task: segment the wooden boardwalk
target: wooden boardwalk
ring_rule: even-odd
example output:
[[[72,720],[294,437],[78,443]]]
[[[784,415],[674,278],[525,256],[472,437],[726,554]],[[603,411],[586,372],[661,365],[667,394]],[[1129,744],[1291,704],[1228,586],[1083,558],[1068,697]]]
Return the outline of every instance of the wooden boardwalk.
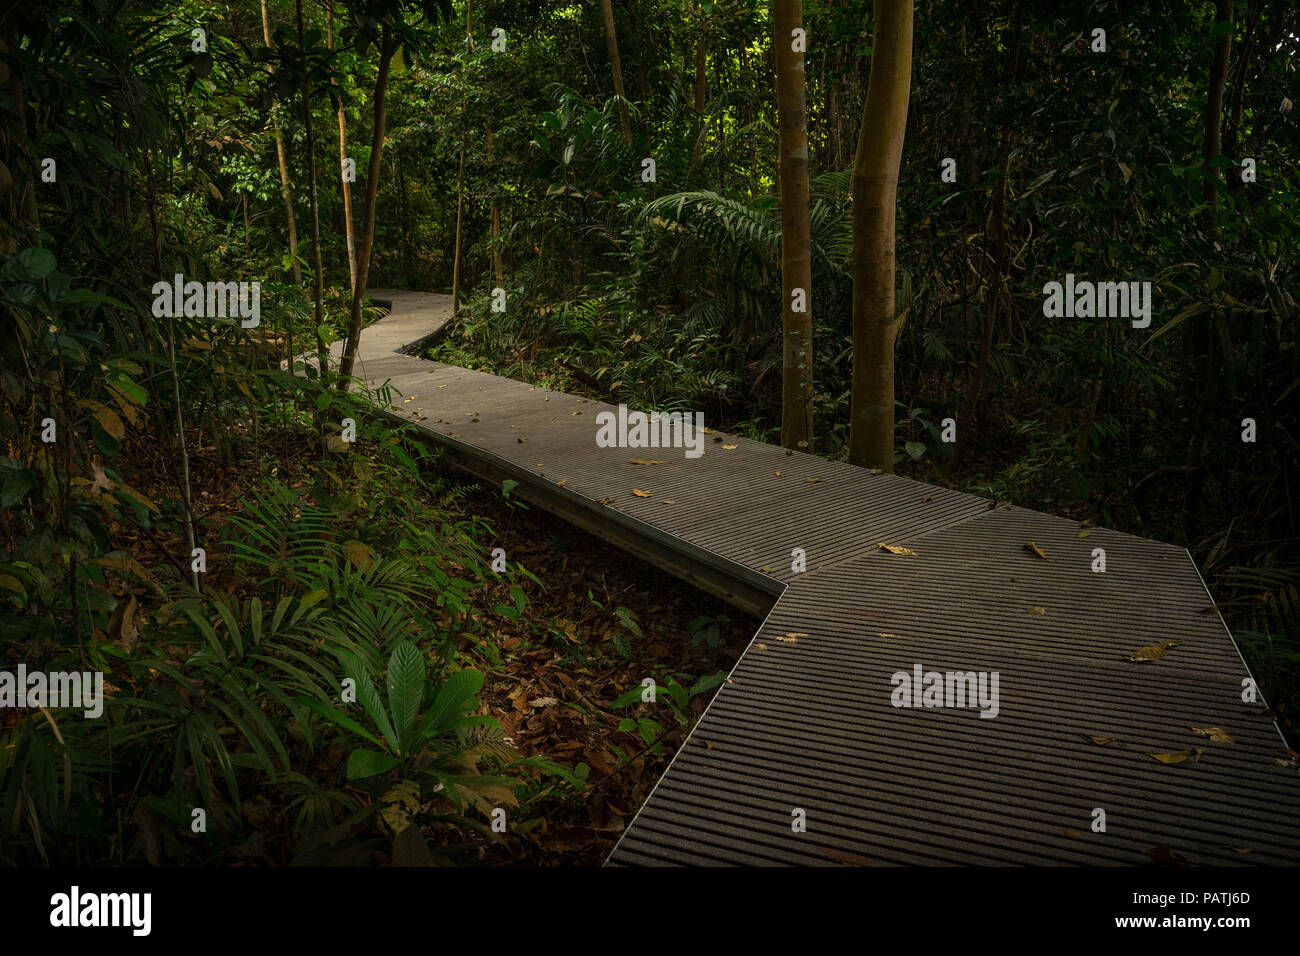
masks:
[[[389,380],[401,397],[387,414],[413,422],[462,467],[492,481],[513,477],[521,495],[740,606],[767,615],[752,642],[609,858],[609,864],[1300,864],[1300,774],[1262,700],[1242,701],[1248,672],[1188,553],[1182,548],[1070,521],[724,434],[707,434],[702,457],[687,458],[682,448],[599,448],[596,415],[613,406],[392,351],[444,322],[449,298],[404,294],[388,317],[363,332],[358,374],[374,385]],[[895,675],[918,671],[997,676],[996,714],[987,706],[895,706]],[[1133,661],[1140,649],[1164,644],[1158,660]],[[806,571],[791,570],[795,548],[806,553]],[[1105,573],[1093,571],[1097,548],[1105,549]],[[916,553],[892,554],[881,542]]]

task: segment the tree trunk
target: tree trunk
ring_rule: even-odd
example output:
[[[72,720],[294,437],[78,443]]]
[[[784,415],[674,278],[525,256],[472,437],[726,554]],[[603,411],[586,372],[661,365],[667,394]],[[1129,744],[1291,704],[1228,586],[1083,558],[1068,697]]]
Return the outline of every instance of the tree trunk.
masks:
[[[625,95],[621,71],[620,59],[611,0],[601,0],[604,27],[611,68],[614,91],[619,98],[618,109],[624,142],[630,145],[632,141],[630,124],[625,102]]]
[[[362,305],[366,290],[373,244],[378,185],[386,121],[386,94],[392,57],[396,47],[388,27],[384,25],[380,42],[380,56],[373,103],[374,126],[370,159],[368,165],[361,243],[357,263],[357,279],[352,298],[349,330],[340,368],[339,389],[345,389],[353,371],[362,323]]]
[[[462,139],[457,187],[457,212],[454,245],[453,278],[452,288],[453,306],[453,318],[458,317],[461,252],[466,154],[466,141]]]
[[[953,457],[948,466],[949,473],[956,472],[964,458],[978,400],[986,376],[1005,276],[1007,251],[1006,230],[1006,184],[1009,168],[1011,128],[1002,126],[997,161],[999,180],[994,188],[989,236],[991,243],[988,278],[985,285],[985,321],[977,363],[972,375],[966,400],[957,421],[957,431]],[[1012,19],[1010,49],[1010,70],[1002,79],[1001,83],[1013,83],[1018,73],[1021,45],[1021,7],[1017,4]]]
[[[285,203],[291,265],[291,272],[295,284],[300,286],[302,282],[301,270],[297,260],[297,235],[287,154],[284,138],[278,124],[273,124],[280,174],[282,195]],[[268,0],[261,0],[261,12],[265,45],[270,48],[273,43]],[[272,110],[278,105],[278,97],[272,95]],[[273,72],[269,63],[266,68],[269,74]]]
[[[459,311],[459,297],[461,254],[463,227],[465,169],[466,163],[467,141],[463,132],[462,138],[457,185],[457,213],[454,243],[453,276],[452,290],[453,306],[452,318],[457,318]],[[470,0],[467,10],[466,31],[466,51],[473,50],[472,25],[472,0]],[[462,131],[466,128],[468,100],[462,104]]]
[[[338,99],[337,117],[339,132],[339,150],[344,212],[344,223],[351,290],[355,291],[357,275],[356,262],[355,239],[353,221],[351,184],[346,177],[347,147],[346,114],[341,94]],[[334,50],[334,4],[330,0],[327,9],[329,49]],[[337,89],[338,85],[337,78],[331,75],[331,84]]]
[[[496,288],[504,287],[504,280],[500,238],[501,225],[497,192],[494,188],[491,195],[490,210],[492,245],[491,259]],[[495,168],[495,156],[494,133],[490,124],[487,130],[487,159],[489,167]]]
[[[296,0],[296,12],[299,46],[301,58],[300,71],[307,156],[309,203],[312,225],[314,269],[313,294],[315,335],[317,344],[318,366],[319,375],[323,378],[328,370],[329,349],[321,330],[324,323],[322,292],[323,271],[317,185],[317,171],[311,110],[311,93],[307,67],[305,34],[301,0]],[[292,374],[294,356],[289,354],[289,367]]]
[[[892,472],[894,433],[894,347],[897,328],[895,310],[895,227],[898,178],[910,91],[913,25],[913,0],[875,0],[873,50],[867,94],[853,170],[853,362],[849,462]]]
[[[785,447],[808,450],[813,437],[813,408],[811,248],[809,206],[808,157],[804,53],[793,50],[792,33],[802,23],[802,0],[775,0],[774,6],[779,136],[782,284],[782,333],[783,339],[781,444]]]
[[[1186,464],[1182,528],[1185,545],[1191,546],[1198,534],[1205,477],[1201,456],[1209,409],[1213,404],[1216,383],[1212,375],[1213,323],[1215,313],[1211,310],[1189,320],[1187,345],[1193,370],[1186,387],[1186,407],[1193,409],[1193,438],[1189,444]],[[1201,195],[1205,208],[1202,217],[1202,227],[1211,253],[1218,234],[1218,194],[1214,180],[1219,173],[1209,164],[1221,154],[1221,129],[1224,93],[1230,57],[1231,37],[1230,31],[1217,39],[1207,87],[1207,97],[1203,114],[1203,162],[1206,166]],[[1232,21],[1233,17],[1233,0],[1215,0],[1216,22]]]

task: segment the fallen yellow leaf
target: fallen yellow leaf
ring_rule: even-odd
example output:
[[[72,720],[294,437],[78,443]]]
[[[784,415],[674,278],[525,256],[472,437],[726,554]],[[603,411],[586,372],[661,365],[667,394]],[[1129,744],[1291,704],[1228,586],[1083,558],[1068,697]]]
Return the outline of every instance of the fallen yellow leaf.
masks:
[[[1033,541],[1030,541],[1025,544],[1025,548],[1033,553],[1040,558],[1045,560],[1047,557],[1041,548]]]
[[[736,444],[731,444],[725,443],[720,446],[724,449],[731,450],[737,449],[739,446]]]
[[[1196,762],[1204,751],[1200,748],[1191,748],[1186,750],[1166,753],[1148,752],[1148,755],[1163,764],[1176,764],[1184,762]]]
[[[1225,731],[1218,727],[1204,728],[1197,728],[1193,727],[1192,730],[1195,734],[1206,736],[1213,742],[1228,743],[1234,743],[1233,738]]]
[[[878,548],[885,550],[892,554],[901,555],[918,555],[914,550],[901,546],[891,545],[884,542],[878,542]]]
[[[1029,613],[1032,615],[1042,616],[1046,614],[1046,608],[1039,606],[1033,606],[1029,608]]]
[[[654,493],[634,488],[631,492],[638,497],[644,498],[653,496]]]
[[[1083,736],[1095,744],[1102,746],[1115,743],[1117,739],[1109,736],[1104,736],[1084,734]]]
[[[649,460],[637,458],[631,458],[629,462],[637,465],[641,465],[645,466],[665,463],[660,460]]]
[[[823,477],[811,477],[806,479],[806,483],[813,483],[822,482],[826,479]]]
[[[1156,645],[1146,646],[1133,653],[1128,659],[1137,662],[1146,662],[1158,660],[1163,656],[1166,650],[1178,645],[1181,641],[1168,641]]]

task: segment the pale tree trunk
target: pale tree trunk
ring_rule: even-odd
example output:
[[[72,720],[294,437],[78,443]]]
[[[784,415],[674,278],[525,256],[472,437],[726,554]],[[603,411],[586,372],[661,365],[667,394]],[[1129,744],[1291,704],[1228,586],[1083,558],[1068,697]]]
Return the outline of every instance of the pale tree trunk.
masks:
[[[315,335],[317,344],[318,372],[323,378],[328,369],[328,347],[321,330],[324,322],[322,292],[323,271],[317,185],[317,171],[311,110],[311,93],[307,67],[305,34],[301,0],[296,0],[297,30],[301,57],[300,71],[307,156],[309,203],[312,225],[314,269],[313,294]],[[289,364],[292,373],[293,357],[290,353]]]
[[[490,212],[492,243],[492,264],[496,287],[504,287],[504,282],[502,256],[500,248],[500,235],[501,231],[500,214],[497,193],[494,189],[491,196]],[[495,160],[494,133],[490,125],[487,131],[487,159],[489,167],[494,167]]]
[[[611,68],[614,91],[619,98],[618,109],[624,142],[630,145],[632,140],[629,118],[624,100],[625,94],[621,71],[620,59],[611,0],[601,0],[604,27]]]
[[[872,59],[866,100],[853,170],[853,363],[849,461],[860,466],[893,471],[894,420],[894,352],[897,327],[895,309],[895,231],[897,186],[910,91],[913,24],[913,0],[876,0]]]
[[[391,63],[396,47],[388,26],[383,26],[380,42],[380,55],[373,102],[373,132],[371,153],[368,165],[361,243],[357,261],[357,279],[352,298],[349,330],[340,367],[339,389],[345,389],[353,372],[362,324],[362,306],[366,291],[373,244],[379,173],[386,123],[386,94]]]
[[[283,135],[277,124],[273,124],[281,182],[281,191],[285,203],[291,265],[291,271],[295,284],[300,286],[302,281],[301,270],[297,260],[297,232],[293,206],[292,192],[287,153]],[[273,45],[273,37],[271,27],[268,0],[261,0],[261,13],[265,45],[269,48]],[[278,107],[278,97],[272,95],[272,108]],[[268,74],[272,72],[271,64],[267,65]]]
[[[464,189],[466,154],[466,143],[462,138],[457,186],[457,209],[454,250],[452,294],[453,302],[453,318],[458,317],[461,253],[461,246],[464,198]]]
[[[346,116],[343,100],[340,92],[338,103],[337,116],[339,132],[340,173],[341,177],[344,209],[344,221],[350,282],[350,290],[355,291],[357,277],[355,239],[353,222],[351,182],[346,178],[347,146]],[[334,7],[332,0],[327,7],[328,29],[328,42],[330,49],[334,50]],[[337,90],[338,84],[337,77],[331,76],[331,83]]]
[[[809,449],[813,433],[813,407],[811,249],[809,207],[807,120],[805,97],[805,54],[793,49],[792,31],[802,26],[802,0],[774,0],[779,142],[782,282],[782,332],[783,340],[781,445],[788,448]]]
[[[464,202],[464,189],[467,143],[463,133],[461,146],[457,187],[457,213],[454,242],[453,280],[452,287],[453,308],[452,317],[457,318],[459,311],[459,294]],[[473,50],[472,25],[472,1],[467,5],[466,36],[466,49],[467,53]],[[462,130],[464,130],[467,110],[467,100],[462,105]]]

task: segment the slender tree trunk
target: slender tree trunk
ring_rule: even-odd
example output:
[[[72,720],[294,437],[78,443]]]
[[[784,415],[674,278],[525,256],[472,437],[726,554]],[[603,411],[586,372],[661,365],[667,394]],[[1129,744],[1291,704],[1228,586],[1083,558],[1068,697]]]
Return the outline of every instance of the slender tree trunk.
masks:
[[[1191,547],[1199,532],[1205,474],[1201,453],[1209,410],[1214,402],[1216,383],[1213,374],[1213,344],[1212,327],[1214,315],[1212,311],[1190,319],[1187,344],[1194,372],[1187,381],[1186,404],[1193,410],[1194,424],[1186,461],[1183,521],[1184,543]],[[1221,137],[1223,102],[1231,49],[1231,31],[1217,38],[1207,86],[1207,95],[1203,116],[1203,160],[1205,172],[1202,188],[1202,198],[1205,208],[1202,214],[1202,228],[1211,251],[1218,234],[1218,193],[1216,187],[1217,171],[1209,164],[1222,154]],[[1233,21],[1233,0],[1215,0],[1216,22]]]
[[[692,166],[697,162],[706,138],[708,126],[704,118],[707,95],[707,39],[701,21],[699,38],[697,40],[695,54],[695,70],[693,96],[694,110],[698,117],[699,128],[691,148],[690,162]]]
[[[894,352],[896,332],[895,295],[895,232],[897,186],[910,91],[913,24],[913,0],[875,0],[873,50],[868,87],[853,171],[853,363],[849,462],[892,472],[894,435]]]
[[[178,456],[181,467],[180,489],[185,513],[185,530],[187,543],[192,557],[196,544],[196,530],[194,516],[188,451],[184,431],[184,417],[176,354],[175,315],[167,318],[166,333],[167,354],[172,374],[172,397],[175,404],[174,416]],[[146,172],[147,194],[146,198],[151,232],[151,253],[155,274],[161,277],[163,273],[161,245],[161,232],[157,212],[157,191],[151,147],[146,144],[134,98],[127,85],[131,116],[139,136]],[[196,592],[201,591],[199,578],[191,563],[191,582]]]
[[[636,58],[639,91],[642,102],[647,102],[650,98],[648,76],[645,66],[645,45],[641,33],[634,0],[628,0],[626,7],[630,20]]]
[[[792,32],[802,26],[802,0],[774,0],[779,142],[782,282],[782,331],[783,339],[781,444],[788,448],[809,449],[813,434],[812,292],[808,165],[807,119],[805,99],[805,53],[793,49]]]
[[[464,133],[461,144],[457,188],[457,213],[454,244],[452,295],[453,299],[453,319],[458,317],[461,255],[464,203],[464,189],[467,143]],[[470,0],[467,10],[466,31],[466,45],[467,53],[473,49],[472,26],[472,0]],[[462,105],[462,128],[464,130],[468,103],[467,99]]]
[[[496,287],[504,287],[502,256],[500,246],[500,213],[497,192],[494,188],[491,195],[490,209],[492,244],[491,260]],[[495,161],[495,154],[494,133],[490,124],[487,130],[487,159],[489,167],[494,167]]]
[[[618,109],[624,142],[630,145],[632,141],[630,124],[625,102],[625,97],[617,38],[612,8],[611,0],[601,0],[604,27],[611,68],[614,91],[619,98]]]
[[[329,350],[322,331],[324,321],[322,291],[323,271],[317,185],[317,170],[311,109],[311,93],[306,60],[306,47],[302,0],[296,0],[297,29],[301,59],[300,76],[307,156],[309,203],[312,225],[314,269],[313,294],[315,335],[317,344],[318,366],[319,375],[323,378],[328,370]],[[289,356],[290,372],[294,371],[292,352]]]
[[[453,300],[453,319],[458,315],[462,233],[464,198],[464,188],[466,157],[466,142],[462,138],[457,186],[457,209],[454,250],[452,294]]]
[[[338,98],[337,118],[339,131],[339,148],[344,214],[344,223],[351,290],[355,291],[357,275],[355,241],[353,220],[351,184],[346,176],[347,154],[347,140],[346,115],[341,92]],[[327,4],[328,32],[328,42],[330,49],[334,50],[334,7],[333,0]],[[331,75],[331,85],[338,89],[337,77]]]
[[[295,284],[300,286],[302,282],[301,269],[297,260],[297,233],[287,152],[282,132],[276,123],[274,129],[281,183],[281,192],[285,203],[291,265],[291,271]],[[271,27],[268,0],[261,0],[261,13],[265,45],[269,48],[274,43]],[[278,105],[278,97],[272,96],[273,111]],[[269,63],[267,69],[268,73],[273,72]]]
[[[349,330],[340,368],[339,389],[346,389],[348,380],[352,376],[362,325],[362,306],[366,291],[373,245],[379,174],[386,123],[386,97],[391,61],[397,47],[386,25],[381,34],[378,73],[374,92],[372,149],[368,166],[361,244],[357,262],[357,279],[352,298]]]
[[[989,231],[991,242],[985,304],[984,326],[977,363],[972,375],[965,404],[957,420],[957,431],[953,457],[948,466],[949,473],[955,472],[965,455],[976,408],[987,372],[1004,281],[1007,250],[1006,231],[1006,181],[1009,170],[1011,129],[1005,125],[1001,130],[997,160],[999,180],[995,186]],[[1017,4],[1012,19],[1010,49],[1010,70],[1003,78],[1003,83],[1013,83],[1018,73],[1021,45],[1020,33],[1021,9]]]
[[[705,110],[707,95],[707,40],[705,35],[702,31],[696,43],[695,60],[694,103],[694,111],[702,116]]]

